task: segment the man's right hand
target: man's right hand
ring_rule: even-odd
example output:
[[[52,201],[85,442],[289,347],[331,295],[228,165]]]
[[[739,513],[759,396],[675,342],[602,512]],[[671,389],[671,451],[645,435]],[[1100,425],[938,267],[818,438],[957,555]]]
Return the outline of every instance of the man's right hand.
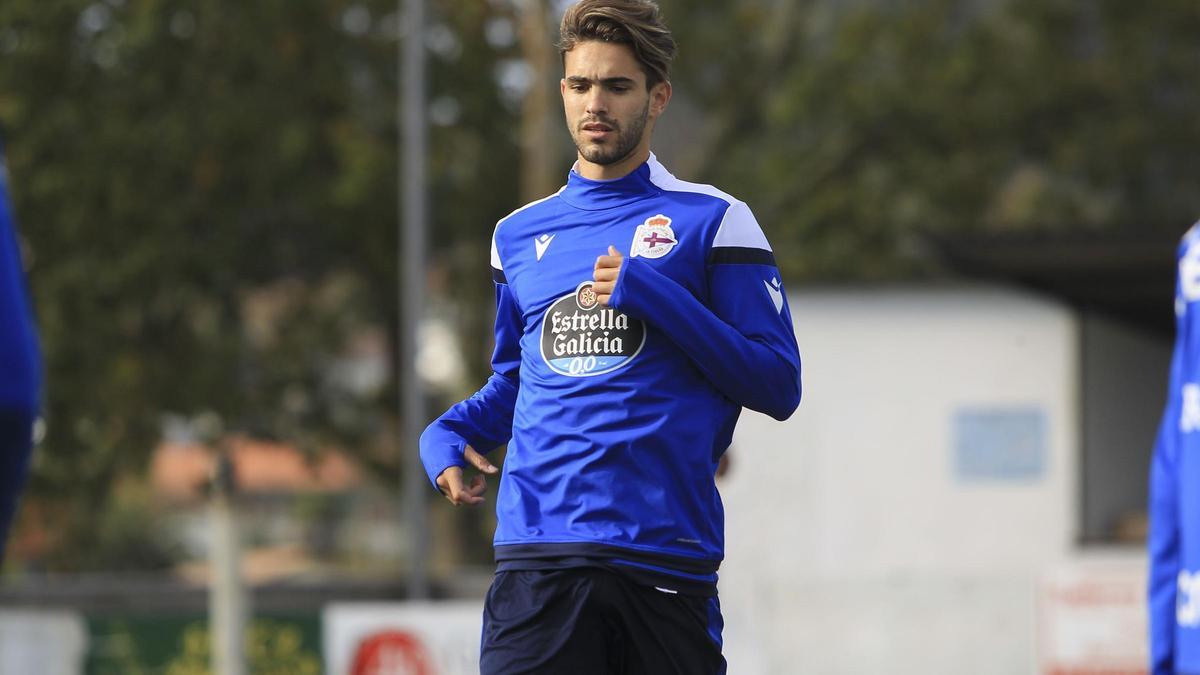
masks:
[[[476,475],[472,480],[470,486],[465,486],[463,480],[463,467],[451,466],[446,469],[437,477],[436,482],[439,489],[448,500],[457,506],[463,504],[476,505],[485,501],[482,495],[486,491],[487,483],[484,475]],[[468,445],[464,448],[463,456],[466,461],[484,474],[494,474],[499,470],[482,455]]]

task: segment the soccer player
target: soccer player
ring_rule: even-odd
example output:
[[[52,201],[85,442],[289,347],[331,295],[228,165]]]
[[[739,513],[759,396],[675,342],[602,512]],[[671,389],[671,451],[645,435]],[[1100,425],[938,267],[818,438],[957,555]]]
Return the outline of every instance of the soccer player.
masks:
[[[480,668],[484,675],[527,673],[638,673],[699,675],[725,672],[715,574],[723,557],[723,508],[713,477],[743,406],[784,420],[798,407],[801,393],[800,360],[785,292],[770,246],[747,204],[715,188],[676,179],[649,151],[652,133],[672,97],[668,68],[677,48],[654,3],[643,0],[583,0],[566,11],[559,30],[564,72],[560,85],[566,120],[579,156],[562,189],[501,219],[493,232],[491,256],[497,303],[493,373],[483,388],[432,423],[421,437],[421,456],[431,482],[455,504],[481,504],[487,485],[482,474],[467,483],[462,472],[469,465],[487,475],[498,472],[484,454],[509,442],[496,505],[498,523],[494,541],[497,572],[485,601]]]
[[[1178,278],[1176,292],[1177,333],[1169,379],[1168,398],[1153,455],[1150,480],[1150,530],[1148,538],[1149,574],[1148,592],[1150,633],[1151,671],[1153,675],[1172,675],[1176,673],[1200,673],[1200,454],[1200,364],[1200,259],[1200,226],[1198,222],[1184,237],[1178,249]]]
[[[21,257],[15,237],[15,229],[9,207],[3,151],[0,147],[0,562],[3,558],[8,531],[15,513],[19,494],[25,480],[32,446],[33,428],[38,409],[40,378],[39,357],[35,332],[23,277]]]

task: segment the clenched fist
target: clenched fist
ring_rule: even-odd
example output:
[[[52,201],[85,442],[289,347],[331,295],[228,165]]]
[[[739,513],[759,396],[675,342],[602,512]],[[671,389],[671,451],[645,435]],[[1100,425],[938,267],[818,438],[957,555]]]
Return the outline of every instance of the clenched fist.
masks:
[[[623,261],[623,257],[611,244],[608,248],[608,255],[599,256],[596,261],[593,276],[594,280],[593,289],[597,295],[598,302],[604,306],[609,306],[611,296],[614,291]]]

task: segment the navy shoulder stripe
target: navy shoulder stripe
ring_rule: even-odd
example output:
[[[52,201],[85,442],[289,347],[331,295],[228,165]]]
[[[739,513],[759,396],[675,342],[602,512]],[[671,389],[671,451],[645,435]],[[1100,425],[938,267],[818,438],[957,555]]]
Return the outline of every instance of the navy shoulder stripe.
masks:
[[[772,252],[764,249],[747,247],[716,247],[711,249],[708,264],[712,265],[723,264],[751,264],[777,266]]]

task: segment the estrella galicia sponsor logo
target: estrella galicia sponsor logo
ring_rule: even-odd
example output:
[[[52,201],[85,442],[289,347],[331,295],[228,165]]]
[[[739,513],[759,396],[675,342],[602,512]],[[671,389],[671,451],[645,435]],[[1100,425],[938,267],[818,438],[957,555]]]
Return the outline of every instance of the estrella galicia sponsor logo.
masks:
[[[540,345],[543,358],[552,370],[560,374],[575,377],[583,377],[604,374],[625,366],[636,357],[644,345],[646,332],[643,322],[616,310],[599,304],[590,280],[579,285],[573,293],[560,297],[547,309],[543,319]]]

